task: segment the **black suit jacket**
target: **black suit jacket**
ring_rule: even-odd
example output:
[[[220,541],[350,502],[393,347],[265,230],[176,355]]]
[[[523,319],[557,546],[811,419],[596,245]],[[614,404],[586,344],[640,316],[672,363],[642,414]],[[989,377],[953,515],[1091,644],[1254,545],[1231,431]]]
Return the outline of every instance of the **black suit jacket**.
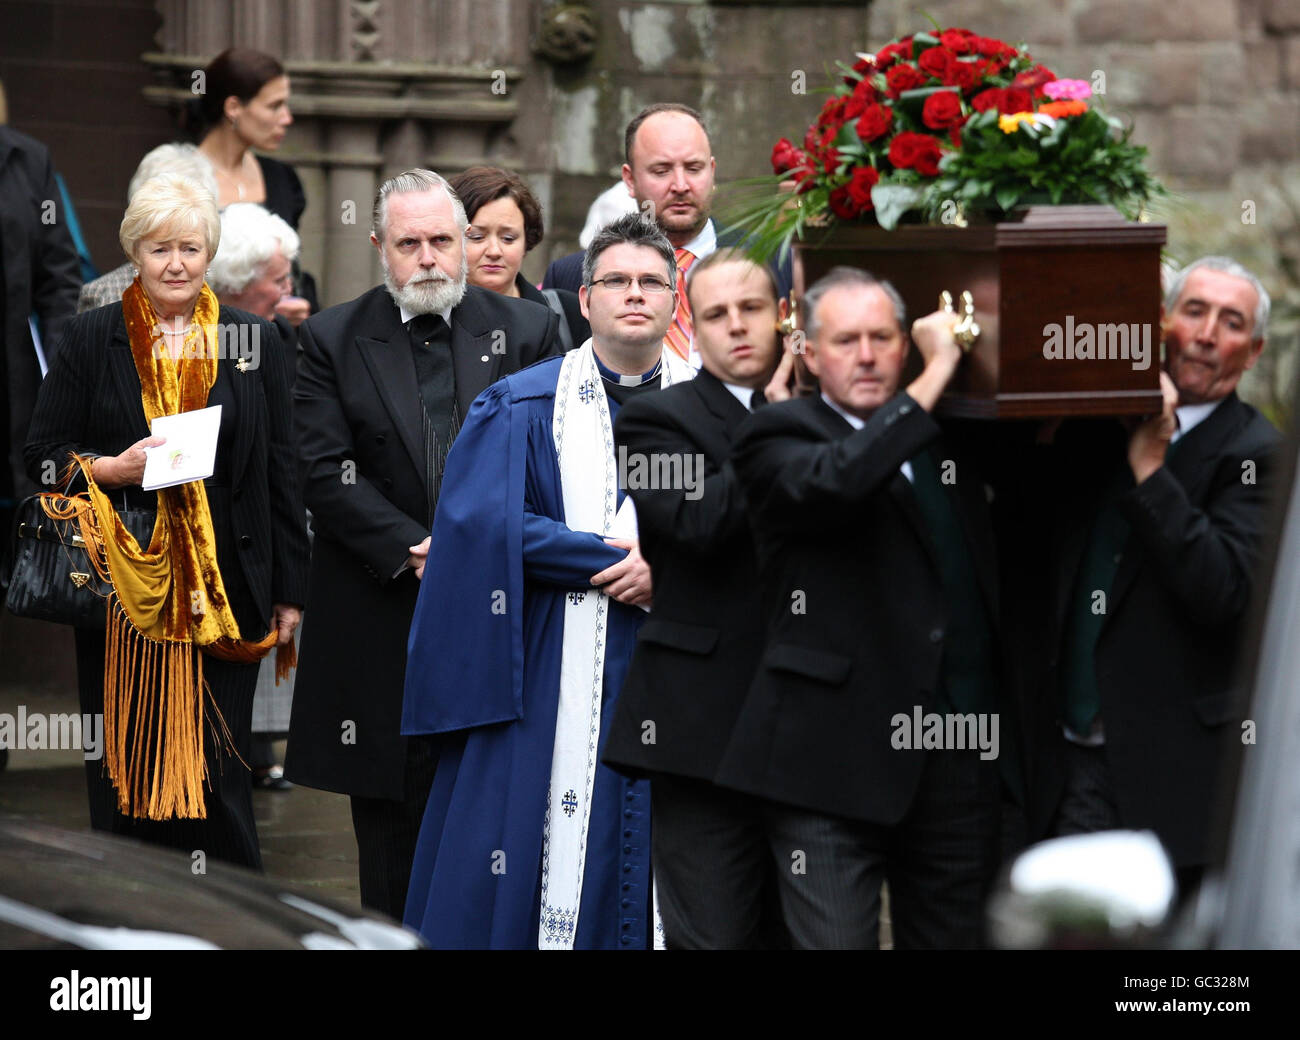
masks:
[[[235,408],[222,411],[222,426],[235,425],[228,513],[219,497],[209,494],[220,571],[229,591],[242,579],[258,609],[262,626],[257,632],[240,631],[246,639],[264,636],[274,603],[307,604],[308,543],[291,436],[287,365],[273,325],[244,311],[222,306],[218,319],[225,326],[248,325],[247,352],[218,360],[235,400]],[[24,457],[29,475],[40,484],[48,473],[47,459],[62,473],[70,452],[114,456],[151,433],[141,402],[141,389],[119,301],[73,317],[38,396]],[[136,489],[131,494],[150,504],[155,496]],[[241,355],[251,360],[242,372],[238,367]]]
[[[933,418],[905,393],[878,408],[859,432],[816,396],[766,406],[752,415],[740,431],[733,459],[748,501],[760,566],[761,608],[767,623],[764,652],[715,780],[718,784],[812,810],[885,825],[897,823],[909,809],[924,767],[925,752],[896,750],[891,745],[894,715],[935,711],[948,609],[931,537],[901,465],[938,441],[942,432]],[[957,461],[957,481],[951,487],[990,618],[997,617],[995,563],[983,486],[969,461]]]
[[[1256,582],[1280,438],[1270,423],[1233,393],[1179,442],[1162,469],[1123,495],[1119,505],[1131,527],[1108,598],[1095,658],[1107,755],[1123,826],[1155,829],[1179,867],[1206,863],[1209,826],[1224,739],[1239,739],[1244,699],[1235,687],[1238,645]],[[1057,479],[1056,559],[1049,671],[1037,712],[1030,779],[1032,829],[1046,832],[1063,788],[1061,721],[1063,716],[1062,642],[1094,511],[1096,488],[1126,457],[1126,439],[1117,424],[1078,422],[1060,431],[1052,470]]]
[[[542,288],[558,288],[576,293],[582,284],[582,266],[585,250],[557,258],[548,265],[542,284]],[[779,299],[786,298],[793,288],[792,266],[792,255],[788,254],[784,258],[772,262],[770,266],[776,279]],[[718,247],[738,247],[744,235],[734,229],[720,229],[717,234]]]
[[[285,769],[292,780],[313,787],[367,797],[402,799],[406,746],[400,727],[407,639],[419,587],[413,571],[399,571],[413,546],[430,534],[421,405],[408,331],[384,286],[376,287],[354,300],[314,315],[300,326],[301,361],[294,391],[294,411],[305,502],[311,511],[314,535],[311,583],[314,610],[303,636]],[[458,404],[463,417],[476,397],[495,380],[554,353],[555,315],[543,306],[471,287],[451,315],[451,346]]]
[[[81,283],[80,263],[64,214],[48,150],[35,139],[0,125],[0,289],[3,293],[4,377],[0,390],[7,398],[7,430],[3,430],[6,472],[0,482],[0,499],[11,488],[19,499],[37,490],[24,474],[23,450],[42,376],[28,324],[29,315],[37,315],[47,364],[52,364],[66,324],[76,312]],[[48,202],[57,204],[54,221],[43,219]]]
[[[621,693],[605,754],[605,763],[632,772],[659,772],[712,780],[747,691],[761,648],[763,621],[753,604],[757,596],[757,566],[739,482],[729,459],[736,431],[750,413],[718,379],[703,369],[694,380],[631,400],[616,416],[615,437],[619,448],[649,458],[659,454],[701,459],[703,480],[696,490],[631,490],[637,511],[641,552],[653,568],[654,606],[641,631]],[[654,743],[646,742],[643,724],[654,721]]]
[[[582,345],[592,335],[588,319],[582,314],[580,303],[576,291],[557,290],[559,302],[575,348]],[[519,275],[516,279],[521,298],[538,303],[551,309],[549,301],[542,291]]]

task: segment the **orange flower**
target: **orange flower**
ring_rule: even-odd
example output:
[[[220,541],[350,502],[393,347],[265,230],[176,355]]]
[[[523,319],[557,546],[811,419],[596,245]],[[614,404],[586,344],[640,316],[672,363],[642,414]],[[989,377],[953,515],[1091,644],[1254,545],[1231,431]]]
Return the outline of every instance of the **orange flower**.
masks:
[[[1036,111],[1057,118],[1066,117],[1084,114],[1087,110],[1087,103],[1081,100],[1061,100],[1041,104]]]

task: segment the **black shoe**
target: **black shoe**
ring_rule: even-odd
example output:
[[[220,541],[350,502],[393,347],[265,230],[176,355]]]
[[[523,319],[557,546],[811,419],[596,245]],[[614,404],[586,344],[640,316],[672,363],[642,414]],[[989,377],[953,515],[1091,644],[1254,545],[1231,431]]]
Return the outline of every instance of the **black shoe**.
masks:
[[[255,789],[286,791],[291,789],[295,786],[284,777],[283,765],[276,764],[264,770],[255,770],[253,777],[253,785]]]

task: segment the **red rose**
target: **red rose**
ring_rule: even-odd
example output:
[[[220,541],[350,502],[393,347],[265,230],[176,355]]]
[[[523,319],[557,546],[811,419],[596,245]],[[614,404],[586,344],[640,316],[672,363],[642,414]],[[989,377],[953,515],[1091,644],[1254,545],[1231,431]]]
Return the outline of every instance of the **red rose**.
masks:
[[[973,40],[975,50],[984,57],[992,57],[1009,58],[1016,53],[1016,49],[1002,41],[991,38],[976,36]]]
[[[1000,114],[1010,114],[1033,110],[1033,99],[1029,90],[1016,87],[1005,88],[1000,110]]]
[[[857,167],[853,170],[852,177],[847,187],[849,197],[861,211],[869,211],[874,208],[871,197],[871,188],[879,181],[879,172],[871,166]]]
[[[911,65],[897,65],[890,69],[886,77],[889,96],[896,98],[904,91],[914,89],[923,85],[926,81],[926,77]]]
[[[859,58],[852,66],[852,70],[857,76],[846,76],[842,79],[846,85],[852,87],[861,81],[857,77],[866,77],[871,75],[878,69],[873,62],[863,58]]]
[[[876,64],[878,69],[883,71],[899,60],[910,60],[912,56],[912,44],[911,37],[907,37],[885,46],[876,54]]]
[[[893,113],[891,109],[879,104],[871,104],[856,123],[856,132],[863,141],[873,141],[888,132],[892,123]]]
[[[891,143],[888,157],[895,167],[914,169],[923,176],[935,176],[938,172],[938,161],[941,155],[939,142],[931,135],[917,132],[905,131],[898,134]]]
[[[919,57],[917,63],[921,70],[931,76],[945,82],[950,73],[951,67],[956,62],[956,58],[952,53],[941,47],[932,47],[921,53]]]
[[[970,103],[975,111],[982,112],[995,107],[1000,114],[1011,114],[1024,111],[1031,111],[1033,107],[1032,96],[1028,90],[1020,88],[989,88],[974,96]]]
[[[1025,88],[1032,91],[1033,97],[1043,97],[1042,88],[1046,83],[1056,80],[1056,75],[1051,70],[1040,64],[1017,75],[1012,82],[1012,87]]]
[[[806,165],[807,161],[806,155],[798,149],[786,138],[781,138],[774,146],[772,151],[771,160],[774,173],[786,173]]]
[[[832,175],[835,173],[840,161],[838,150],[832,147],[827,147],[820,157],[824,171],[828,175]]]
[[[980,70],[975,63],[960,60],[953,63],[949,71],[949,75],[945,82],[945,86],[955,86],[964,92],[974,89],[980,80]]]
[[[848,99],[842,96],[830,97],[826,102],[818,118],[818,123],[823,127],[837,124],[842,125],[845,120],[844,115],[844,109]]]
[[[941,45],[953,53],[959,55],[972,53],[975,49],[975,35],[967,29],[954,28],[942,32],[939,37]]]
[[[926,98],[922,112],[922,120],[927,127],[938,130],[947,128],[960,124],[963,120],[959,95],[952,91],[942,91],[933,94]]]
[[[961,130],[963,123],[953,126],[950,131],[950,139],[954,148],[961,148]]]
[[[878,100],[878,94],[876,90],[869,81],[864,79],[856,84],[851,95],[855,99],[859,99],[866,105]]]
[[[853,220],[859,216],[860,211],[850,196],[847,186],[830,191],[828,201],[831,211],[839,218],[845,220]]]

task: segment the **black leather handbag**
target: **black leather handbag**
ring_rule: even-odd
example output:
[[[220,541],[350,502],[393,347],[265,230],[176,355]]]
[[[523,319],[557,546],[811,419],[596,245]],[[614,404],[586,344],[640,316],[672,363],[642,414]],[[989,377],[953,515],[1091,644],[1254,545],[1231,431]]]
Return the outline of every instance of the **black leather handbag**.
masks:
[[[76,518],[53,519],[44,511],[42,500],[86,496],[68,496],[45,492],[30,496],[19,505],[15,516],[6,606],[16,616],[71,625],[78,628],[103,630],[106,626],[106,600],[111,591],[110,583],[101,579],[92,564]],[[123,509],[118,512],[127,527],[144,548],[151,538],[156,513],[152,510]]]

